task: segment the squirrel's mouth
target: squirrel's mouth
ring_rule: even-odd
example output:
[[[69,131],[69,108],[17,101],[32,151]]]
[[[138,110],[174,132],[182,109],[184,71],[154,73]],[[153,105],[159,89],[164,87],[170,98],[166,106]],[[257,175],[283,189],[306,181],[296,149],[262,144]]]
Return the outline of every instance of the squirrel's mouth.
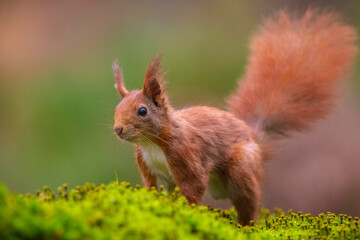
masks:
[[[141,137],[141,135],[137,134],[139,135],[133,135],[121,134],[117,134],[116,132],[117,137],[122,140],[133,143],[136,143]]]
[[[121,140],[126,141],[132,143],[139,143],[143,142],[152,141],[152,136],[144,132],[139,129],[133,128],[121,128],[119,131],[119,128],[114,128],[115,135]]]
[[[116,126],[115,128],[114,126],[114,131],[116,135],[119,139],[131,142],[133,139],[137,137],[137,134],[132,134],[132,132],[127,129],[126,129],[122,126]]]

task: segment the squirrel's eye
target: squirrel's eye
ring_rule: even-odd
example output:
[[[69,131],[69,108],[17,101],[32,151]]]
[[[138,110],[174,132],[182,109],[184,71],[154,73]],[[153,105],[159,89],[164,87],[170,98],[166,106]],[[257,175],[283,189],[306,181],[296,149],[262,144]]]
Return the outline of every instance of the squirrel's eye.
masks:
[[[138,111],[138,115],[143,116],[145,116],[147,113],[147,109],[145,107],[141,107]]]

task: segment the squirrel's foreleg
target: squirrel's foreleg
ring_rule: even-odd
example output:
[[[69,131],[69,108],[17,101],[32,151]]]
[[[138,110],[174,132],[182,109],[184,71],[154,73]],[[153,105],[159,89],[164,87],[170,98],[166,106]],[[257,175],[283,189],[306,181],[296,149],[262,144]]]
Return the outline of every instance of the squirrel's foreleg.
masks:
[[[142,154],[140,149],[138,148],[140,147],[136,147],[136,161],[141,174],[143,185],[145,187],[149,187],[149,188],[154,186],[155,188],[157,185],[157,181],[156,176],[152,174],[146,164],[143,160]]]

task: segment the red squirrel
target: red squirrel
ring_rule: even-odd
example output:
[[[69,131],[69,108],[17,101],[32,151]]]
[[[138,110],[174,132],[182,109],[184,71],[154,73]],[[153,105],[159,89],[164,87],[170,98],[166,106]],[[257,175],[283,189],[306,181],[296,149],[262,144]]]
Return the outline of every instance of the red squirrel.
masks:
[[[273,142],[282,137],[286,137],[297,131],[308,130],[313,122],[324,117],[330,113],[336,94],[337,85],[346,75],[353,63],[357,50],[356,42],[357,36],[354,28],[343,24],[335,14],[312,10],[308,10],[300,17],[294,18],[285,11],[280,11],[261,26],[250,42],[250,55],[244,77],[239,80],[237,90],[227,99],[228,111],[205,106],[195,106],[177,110],[170,105],[165,89],[160,55],[156,56],[150,63],[145,75],[142,90],[129,91],[125,88],[122,71],[115,61],[113,68],[117,89],[123,100],[116,106],[114,130],[118,137],[136,145],[136,159],[145,188],[162,184],[170,191],[177,186],[190,203],[198,204],[207,188],[214,199],[229,198],[237,211],[239,224],[246,225],[256,217],[260,203],[262,183],[264,178],[264,165],[274,147]]]

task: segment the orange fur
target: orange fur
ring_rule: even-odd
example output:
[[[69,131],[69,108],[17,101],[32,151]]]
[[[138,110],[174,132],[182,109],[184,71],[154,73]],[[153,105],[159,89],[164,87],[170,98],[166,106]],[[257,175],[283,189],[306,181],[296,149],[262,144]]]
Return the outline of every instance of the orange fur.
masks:
[[[269,136],[288,135],[294,131],[307,130],[314,121],[327,115],[331,110],[336,91],[338,81],[343,79],[352,63],[357,50],[355,43],[357,36],[354,28],[341,23],[337,15],[330,13],[322,13],[309,9],[301,18],[293,19],[284,11],[279,12],[274,18],[267,21],[259,30],[252,40],[250,46],[251,53],[245,76],[239,81],[238,88],[228,101],[230,111],[240,118],[244,120],[258,132],[263,132]]]
[[[117,83],[117,89],[123,98],[116,108],[114,129],[118,137],[136,145],[136,158],[142,177],[144,186],[149,187],[163,183],[170,192],[176,184],[189,203],[199,203],[207,188],[214,198],[230,198],[238,213],[239,224],[247,225],[251,219],[256,219],[257,211],[260,204],[262,183],[264,174],[263,164],[268,152],[269,144],[263,144],[263,136],[287,135],[296,130],[306,130],[313,121],[329,113],[335,94],[336,82],[344,77],[350,66],[357,49],[354,43],[356,36],[353,28],[342,24],[331,14],[318,14],[309,10],[302,18],[292,20],[285,12],[281,12],[273,19],[266,22],[251,42],[251,54],[245,77],[239,84],[239,89],[228,99],[230,112],[203,106],[196,106],[178,110],[172,108],[166,95],[160,61],[161,57],[157,56],[150,64],[146,73],[142,90],[126,91],[120,68],[115,63],[114,72]]]

